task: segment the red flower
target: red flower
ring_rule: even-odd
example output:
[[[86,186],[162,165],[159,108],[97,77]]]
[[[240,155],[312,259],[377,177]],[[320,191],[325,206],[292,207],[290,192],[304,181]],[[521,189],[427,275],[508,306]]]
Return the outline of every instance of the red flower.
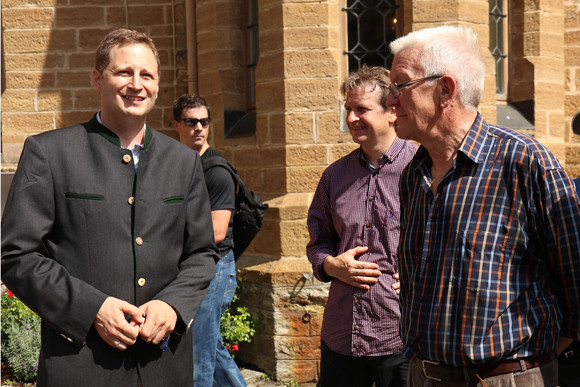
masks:
[[[14,294],[9,290],[7,290],[7,295],[10,297],[14,297]]]
[[[232,352],[233,350],[234,352],[239,350],[239,346],[236,344],[235,344],[231,345]]]

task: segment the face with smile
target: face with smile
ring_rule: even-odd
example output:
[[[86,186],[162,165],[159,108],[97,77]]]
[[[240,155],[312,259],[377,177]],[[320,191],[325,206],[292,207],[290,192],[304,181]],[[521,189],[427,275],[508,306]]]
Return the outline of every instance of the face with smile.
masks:
[[[157,98],[159,86],[158,66],[154,54],[147,46],[140,44],[132,44],[121,46],[116,46],[111,49],[109,65],[101,73],[95,69],[93,73],[93,80],[96,91],[101,95],[101,117],[104,122],[121,122],[133,118],[144,120],[153,107]]]
[[[404,139],[413,140],[423,143],[430,130],[437,120],[437,108],[438,104],[437,83],[438,79],[418,82],[400,89],[400,95],[395,99],[391,92],[387,99],[387,105],[395,107],[397,118],[397,136]],[[424,77],[424,72],[416,67],[418,51],[410,49],[396,54],[394,58],[390,74],[391,82],[399,84]]]
[[[395,136],[393,127],[396,116],[389,108],[383,108],[380,103],[381,92],[379,87],[364,85],[365,86],[357,87],[348,92],[344,106],[347,114],[346,118],[346,122],[354,142],[360,144],[363,148],[363,150],[373,148],[384,142],[388,142]]]
[[[201,106],[199,107],[183,109],[180,121],[174,120],[173,123],[175,129],[179,135],[180,142],[194,150],[198,151],[201,155],[210,146],[207,142],[209,134],[209,122],[205,127],[201,122],[197,121],[194,126],[189,126],[183,119],[195,119],[200,120],[209,118],[209,114],[205,106]]]

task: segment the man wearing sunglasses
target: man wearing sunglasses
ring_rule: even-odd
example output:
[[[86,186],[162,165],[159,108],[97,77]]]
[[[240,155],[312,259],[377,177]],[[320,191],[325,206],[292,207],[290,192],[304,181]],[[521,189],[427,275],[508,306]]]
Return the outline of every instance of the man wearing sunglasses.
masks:
[[[193,336],[194,368],[194,386],[199,387],[223,386],[246,387],[245,380],[236,364],[222,342],[220,327],[221,316],[231,303],[236,289],[236,271],[233,249],[233,237],[232,233],[233,219],[232,212],[235,208],[236,185],[228,170],[220,166],[215,166],[204,171],[205,180],[210,199],[211,213],[213,224],[214,236],[221,258],[216,266],[216,277],[212,280],[206,296],[196,315],[192,326]],[[210,106],[204,98],[194,94],[180,96],[174,103],[173,109],[174,119],[173,124],[181,142],[201,155],[202,160],[221,156],[208,142],[210,123]]]
[[[398,254],[401,266],[401,334],[410,361],[409,386],[557,386],[556,351],[566,347],[572,338],[580,339],[580,295],[578,282],[580,272],[580,208],[572,180],[553,154],[539,142],[516,131],[488,124],[477,110],[483,94],[485,63],[476,35],[466,27],[444,26],[416,31],[394,41],[390,45],[394,58],[390,75],[392,83],[388,103],[396,108],[398,136],[419,142],[421,146],[401,176],[401,235]]]

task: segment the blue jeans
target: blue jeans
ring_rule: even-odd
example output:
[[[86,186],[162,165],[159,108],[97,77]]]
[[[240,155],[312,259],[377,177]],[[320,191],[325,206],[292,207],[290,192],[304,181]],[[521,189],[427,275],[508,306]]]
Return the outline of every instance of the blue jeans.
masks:
[[[220,321],[222,315],[232,302],[237,283],[233,250],[220,259],[216,266],[216,276],[211,282],[206,296],[195,316],[192,326],[193,338],[194,373],[194,387],[200,387],[223,386],[246,387],[246,382],[235,362],[223,344],[220,328]]]

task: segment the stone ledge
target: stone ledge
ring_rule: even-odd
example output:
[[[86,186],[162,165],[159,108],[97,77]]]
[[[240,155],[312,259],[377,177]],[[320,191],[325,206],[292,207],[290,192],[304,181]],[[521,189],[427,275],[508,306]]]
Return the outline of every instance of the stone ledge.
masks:
[[[271,284],[273,286],[293,286],[302,281],[311,286],[314,282],[311,265],[306,257],[298,258],[283,258],[272,261],[269,257],[256,257],[248,256],[239,261],[238,268],[241,270],[242,280],[250,282]]]

